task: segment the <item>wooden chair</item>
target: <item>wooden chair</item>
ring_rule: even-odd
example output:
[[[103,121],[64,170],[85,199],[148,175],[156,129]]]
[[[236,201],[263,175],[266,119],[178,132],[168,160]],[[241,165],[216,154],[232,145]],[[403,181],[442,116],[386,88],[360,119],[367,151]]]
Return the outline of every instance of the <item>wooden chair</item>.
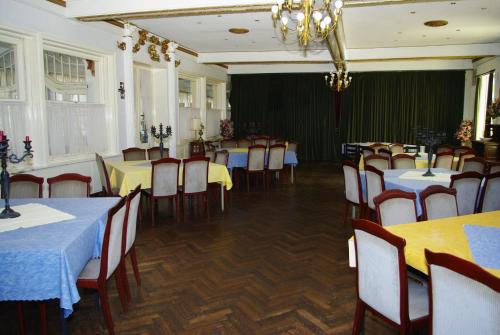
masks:
[[[269,141],[269,146],[271,146],[277,144],[285,144],[285,140],[280,138],[271,138]]]
[[[263,183],[265,186],[265,163],[266,147],[263,145],[254,145],[249,147],[248,154],[247,166],[244,170],[245,174],[246,174],[247,192],[251,191],[250,190],[250,175],[256,175],[261,174]]]
[[[391,165],[392,169],[416,169],[416,165],[415,160],[416,160],[415,156],[410,155],[406,154],[397,154],[394,156],[392,156],[392,163]]]
[[[422,211],[422,219],[423,221],[449,217],[458,216],[458,207],[456,195],[457,191],[452,188],[448,188],[441,185],[431,185],[419,193]]]
[[[357,298],[355,316],[352,334],[359,334],[366,309],[372,311],[375,315],[391,325],[399,329],[399,334],[407,334],[427,324],[428,320],[428,295],[426,287],[412,280],[408,280],[404,250],[406,243],[404,239],[394,235],[382,227],[367,220],[353,220],[357,266]]]
[[[430,312],[429,327],[429,334],[437,335],[454,334],[468,334],[497,335],[500,328],[499,308],[500,304],[500,279],[477,265],[468,261],[449,254],[441,253],[434,253],[425,248],[425,256],[428,264],[429,282],[429,308]]]
[[[342,162],[342,166],[344,177],[344,192],[345,196],[344,219],[344,225],[346,224],[350,206],[358,207],[358,218],[363,218],[364,214],[364,208],[365,204],[363,198],[362,186],[358,166],[354,162],[346,160]]]
[[[216,152],[211,150],[209,151],[205,151],[205,155],[203,155],[207,158],[209,158],[209,161],[213,163],[214,161],[215,163]]]
[[[404,145],[399,143],[394,143],[390,145],[390,150],[392,154],[403,154],[404,152]]]
[[[462,168],[462,172],[469,172],[469,171],[473,172],[477,172],[481,174],[485,174],[486,168],[486,162],[483,158],[479,157],[470,157],[472,158],[468,158],[464,159],[463,167]]]
[[[183,180],[182,192],[183,194],[184,218],[186,218],[187,202],[187,197],[193,197],[202,196],[208,218],[209,216],[208,193],[207,191],[208,187],[208,179],[209,159],[204,157],[193,157],[188,159],[184,159]]]
[[[377,169],[382,170],[386,170],[390,169],[390,158],[383,156],[375,154],[365,158],[365,167],[370,166],[376,167]]]
[[[152,161],[161,159],[162,158],[160,152],[160,147],[158,146],[159,147],[154,147],[147,149],[148,159]],[[168,158],[169,156],[169,148],[164,148],[163,151],[163,158]]]
[[[146,160],[146,149],[131,147],[133,148],[129,148],[122,150],[124,161]]]
[[[437,154],[445,152],[449,152],[453,153],[455,149],[454,147],[448,144],[441,144],[443,145],[439,145],[436,150],[436,154]]]
[[[396,189],[389,190],[386,190],[373,198],[373,202],[375,205],[378,223],[382,226],[388,226],[409,223],[417,222],[416,195],[414,192],[407,192]]]
[[[10,177],[10,182],[9,195],[11,199],[18,198],[43,198],[43,188],[44,178],[35,176],[30,174],[17,174]]]
[[[458,215],[463,215],[472,214],[476,212],[477,200],[479,196],[481,183],[483,178],[483,175],[476,172],[466,172],[450,176],[451,180],[449,187],[455,189],[457,192],[456,196],[457,200],[458,208]]]
[[[496,172],[485,176],[485,180],[482,189],[480,197],[480,201],[478,211],[480,212],[484,212],[500,210],[500,172]]]
[[[366,164],[366,159],[369,157],[373,155],[375,155],[375,150],[369,147],[362,147],[362,155],[365,162]]]
[[[229,152],[226,150],[221,150],[216,152],[215,161],[216,164],[219,164],[227,166],[229,157]]]
[[[249,140],[244,138],[243,139],[239,139],[237,142],[237,147],[240,148],[247,148],[251,146],[252,144],[253,143]]]
[[[475,151],[471,148],[467,146],[459,146],[461,147],[454,148],[453,152],[455,157],[459,157],[462,153],[470,152],[474,152],[475,155]]]
[[[227,139],[229,140],[222,140],[221,143],[221,148],[225,149],[236,148],[238,147],[238,144],[236,140],[231,140]]]
[[[288,141],[287,151],[291,151],[296,153],[297,155],[298,153],[298,143],[293,141]]]
[[[390,150],[382,148],[381,147],[378,151],[378,155],[384,157],[388,158],[389,164],[389,169],[391,168],[392,154]]]
[[[376,212],[376,208],[373,199],[385,190],[384,172],[372,166],[366,166],[365,170],[366,184],[366,190],[367,198],[366,200],[368,212],[364,215],[369,218],[369,214],[370,209],[374,214]]]
[[[97,290],[104,317],[109,334],[114,334],[114,327],[110,309],[106,284],[107,280],[114,274],[116,283],[123,309],[127,310],[126,295],[123,283],[122,254],[122,249],[123,231],[126,209],[126,201],[123,197],[114,207],[109,210],[107,222],[105,229],[100,258],[90,260],[80,274],[76,283],[77,287],[85,289],[93,289]]]
[[[82,198],[90,196],[90,189],[91,177],[75,173],[65,173],[52,178],[48,178],[47,182],[49,186],[49,198]]]
[[[500,162],[488,162],[488,174],[492,174],[498,172],[500,172]]]
[[[275,144],[270,146],[268,152],[267,167],[265,168],[265,172],[266,182],[267,188],[269,188],[270,178],[272,175],[278,173],[281,178],[281,173],[285,173],[284,166],[284,160],[286,149],[286,145],[282,144]]]
[[[372,148],[374,150],[375,154],[378,154],[380,149],[382,149],[389,150],[389,146],[385,144],[379,143],[375,143],[371,145],[370,144],[370,148]]]
[[[124,286],[126,291],[127,299],[130,303],[131,299],[130,290],[126,268],[126,258],[130,253],[130,258],[137,286],[141,286],[141,281],[135,248],[136,229],[140,203],[141,199],[141,185],[139,185],[126,197],[126,202],[125,221],[123,230],[122,251],[122,265],[124,282]]]
[[[107,169],[104,161],[102,157],[97,153],[95,153],[96,161],[99,173],[101,183],[102,187],[102,194],[105,196],[114,196],[118,194],[117,190],[112,189]]]
[[[433,167],[435,168],[439,168],[452,169],[453,162],[454,158],[453,153],[448,151],[444,151],[446,152],[437,153],[436,156]]]
[[[269,145],[269,137],[265,136],[262,136],[254,138],[254,140],[253,144],[256,145],[262,145],[266,147],[270,146]]]
[[[459,154],[459,158],[456,169],[458,171],[463,171],[463,168],[465,160],[466,159],[472,158],[476,156],[475,151],[471,150],[464,152],[462,152]]]
[[[152,160],[151,189],[146,189],[142,192],[147,199],[150,199],[151,225],[154,226],[156,222],[157,201],[161,199],[172,199],[175,203],[175,211],[176,219],[178,222],[179,214],[178,187],[179,173],[179,168],[181,161],[174,158],[164,158],[153,162]]]

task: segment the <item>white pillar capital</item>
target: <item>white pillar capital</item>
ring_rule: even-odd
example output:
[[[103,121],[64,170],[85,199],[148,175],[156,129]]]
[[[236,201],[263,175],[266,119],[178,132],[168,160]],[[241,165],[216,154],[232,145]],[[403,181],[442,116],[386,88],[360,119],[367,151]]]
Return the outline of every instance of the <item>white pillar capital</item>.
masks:
[[[123,37],[129,37],[131,38],[136,29],[136,27],[128,23],[124,25],[123,32]]]
[[[174,53],[178,47],[178,44],[174,42],[169,42],[168,45],[168,53]]]

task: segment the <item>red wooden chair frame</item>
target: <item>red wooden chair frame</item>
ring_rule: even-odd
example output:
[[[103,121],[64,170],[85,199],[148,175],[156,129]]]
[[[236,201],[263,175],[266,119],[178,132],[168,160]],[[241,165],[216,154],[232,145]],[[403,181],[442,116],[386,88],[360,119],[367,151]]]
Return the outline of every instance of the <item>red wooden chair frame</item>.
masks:
[[[57,176],[46,179],[49,186],[49,199],[52,195],[52,185],[58,183],[58,182],[69,181],[79,181],[83,183],[86,183],[87,193],[87,197],[91,196],[90,195],[90,189],[91,177],[82,175],[77,173],[64,173],[66,174],[61,174]]]
[[[250,188],[250,184],[249,180],[251,174],[256,174],[261,173],[264,186],[265,187],[266,187],[265,178],[266,177],[265,172],[265,159],[266,153],[264,153],[264,157],[263,168],[262,170],[252,171],[249,170],[249,165],[250,159],[252,154],[255,149],[266,149],[266,146],[262,145],[252,145],[252,146],[248,148],[248,154],[247,165],[245,169],[247,186],[247,192],[249,192]]]
[[[464,159],[464,164],[463,162],[464,166],[466,162],[475,162],[482,163],[484,167],[482,174],[485,174],[487,167],[487,163],[485,159],[484,158],[475,156],[475,157],[468,158]]]
[[[408,192],[397,189],[391,189],[389,190],[385,190],[380,194],[378,196],[374,197],[373,201],[375,205],[377,216],[377,224],[383,227],[382,219],[380,213],[380,205],[384,202],[391,199],[396,199],[398,198],[412,200],[413,202],[416,218],[415,216],[415,221],[418,221],[417,215],[416,198],[416,194],[413,192]]]
[[[17,175],[10,176],[10,184],[18,182],[31,182],[37,184],[38,184],[38,198],[42,198],[43,196],[43,187],[44,179],[43,177],[39,177],[29,174],[15,174]],[[3,194],[2,197],[3,199]]]
[[[472,149],[468,148],[470,149],[467,151],[460,152],[458,157],[459,157],[456,168],[456,171],[460,171],[460,167],[462,160],[466,160],[462,158],[464,157],[462,156],[469,155],[476,155],[476,151]],[[471,156],[470,158],[472,158]]]
[[[240,147],[247,148],[251,146],[252,145],[252,141],[245,138],[242,138],[237,140],[237,145],[238,149]],[[241,146],[240,143],[244,143],[248,145],[246,146]]]
[[[135,147],[130,147],[132,148],[129,148],[122,150],[122,154],[123,154],[124,161],[128,161],[127,156],[127,154],[132,153],[139,153],[139,152],[143,154],[144,155],[144,159],[142,160],[146,160],[146,149],[139,148]]]
[[[444,151],[446,152],[437,153],[433,164],[433,168],[436,168],[436,165],[439,157],[447,156],[451,156],[451,161],[449,169],[451,170],[453,166],[453,162],[454,156],[453,152],[449,151]]]
[[[428,316],[417,319],[412,322],[409,318],[408,286],[407,282],[408,280],[404,250],[406,243],[404,239],[391,233],[379,225],[371,221],[362,219],[353,220],[353,229],[360,230],[384,240],[394,246],[398,252],[399,277],[400,285],[400,314],[401,326],[386,317],[361,300],[359,296],[358,282],[359,278],[359,267],[356,267],[356,290],[357,298],[355,316],[352,334],[359,334],[365,310],[369,310],[384,321],[394,327],[399,328],[401,334],[406,334],[410,330],[427,325],[428,320]],[[355,251],[357,257],[357,243],[355,238]]]
[[[429,325],[428,334],[432,335],[433,313],[432,284],[432,274],[430,268],[431,265],[436,265],[457,273],[465,277],[480,283],[488,287],[497,292],[500,292],[500,279],[476,264],[450,254],[444,253],[434,253],[426,248],[424,251],[427,262],[427,265],[429,277],[428,285],[429,291]]]
[[[270,138],[267,136],[258,136],[253,139],[253,146],[255,146],[258,144],[255,144],[257,140],[266,140],[266,145],[264,146],[269,147],[269,142]]]
[[[485,194],[487,186],[490,180],[493,179],[500,178],[500,172],[496,172],[496,173],[486,175],[484,178],[484,185],[482,185],[481,189],[479,205],[478,206],[477,212],[481,214],[482,210]]]
[[[420,200],[422,211],[422,221],[427,221],[428,219],[426,203],[425,201],[429,196],[440,193],[443,193],[454,196],[457,209],[457,217],[458,215],[458,204],[456,198],[457,193],[456,189],[450,188],[440,185],[432,185],[430,186],[429,186],[419,193]]]
[[[349,205],[351,205],[355,207],[359,207],[359,218],[363,218],[364,216],[364,210],[365,205],[363,199],[363,195],[361,183],[361,178],[359,172],[359,167],[353,162],[349,160],[344,160],[342,163],[342,172],[344,167],[344,166],[348,166],[356,170],[357,176],[358,194],[358,198],[359,204],[352,202],[346,198],[345,197],[344,219],[344,225],[346,224],[348,215]]]
[[[153,160],[150,157],[150,153],[155,152],[160,152],[160,147],[158,146],[150,148],[147,149],[147,157],[149,160]],[[169,148],[165,148],[163,149],[164,157],[162,158],[168,158],[169,156]]]
[[[366,171],[372,172],[378,175],[381,181],[381,191],[383,192],[385,191],[385,187],[384,172],[372,166],[368,165],[366,166],[365,167],[365,180],[366,178]],[[371,213],[375,211],[369,207],[368,196],[368,183],[366,183],[367,198],[365,215],[366,217],[370,217]]]
[[[112,192],[112,190],[109,175],[103,158],[97,153],[95,153],[98,164],[101,164],[105,178],[105,180],[106,186],[102,184],[102,191],[104,194],[104,196],[106,196],[110,197],[115,196]]]
[[[365,163],[364,161],[365,169],[366,171],[366,167],[370,165],[368,164],[370,160],[381,159],[382,159],[388,162],[387,163],[388,169],[392,168],[391,167],[390,163],[390,159],[388,157],[376,154],[374,154],[365,158]]]
[[[500,166],[500,162],[487,162],[487,170],[485,172],[488,174],[492,173],[491,172],[491,168],[494,167],[498,167]]]
[[[123,196],[117,204],[108,211],[108,216],[103,239],[99,275],[97,279],[78,279],[76,283],[77,287],[81,288],[94,289],[98,291],[99,298],[108,330],[109,334],[114,334],[114,328],[113,323],[106,286],[107,278],[106,280],[108,261],[108,249],[110,237],[113,216],[126,204],[126,198]],[[115,271],[115,280],[121,302],[125,311],[126,309],[126,293],[123,286],[123,276],[122,272],[123,270],[120,264],[119,264]],[[124,224],[123,222],[119,224]]]
[[[451,175],[450,178],[450,183],[449,188],[454,188],[454,183],[459,180],[464,179],[470,179],[474,178],[475,179],[479,179],[480,184],[482,183],[481,182],[484,177],[484,175],[474,171],[470,171],[468,172],[464,172],[459,174]],[[477,204],[477,200],[480,195],[481,185],[480,185],[477,190],[475,199]],[[476,204],[474,207],[475,208],[474,212],[477,212]]]
[[[204,157],[197,156],[183,160],[184,167],[183,168],[183,187],[182,192],[183,196],[183,200],[184,220],[186,216],[187,204],[187,198],[191,196],[195,196],[202,195],[205,203],[205,208],[207,212],[207,216],[209,217],[208,192],[208,172],[210,163],[208,158]],[[185,192],[186,178],[186,165],[192,162],[196,162],[197,161],[207,161],[206,176],[206,184],[207,186],[205,191],[197,192],[188,192],[190,193]]]
[[[438,145],[436,149],[436,155],[437,153],[446,152],[451,152],[454,156],[455,147],[452,146],[448,144],[440,144],[442,145]],[[447,149],[443,151],[440,150],[443,149]]]
[[[406,154],[402,153],[404,154],[397,154],[393,156],[392,157],[391,168],[394,168],[394,162],[400,159],[410,159],[414,161],[415,163],[416,158],[415,156]]]
[[[361,149],[363,158],[366,160],[366,158],[371,156],[374,155],[375,155],[375,150],[372,148],[367,146],[363,146]],[[368,151],[371,152],[371,155],[370,155],[366,157],[365,158],[364,151]]]

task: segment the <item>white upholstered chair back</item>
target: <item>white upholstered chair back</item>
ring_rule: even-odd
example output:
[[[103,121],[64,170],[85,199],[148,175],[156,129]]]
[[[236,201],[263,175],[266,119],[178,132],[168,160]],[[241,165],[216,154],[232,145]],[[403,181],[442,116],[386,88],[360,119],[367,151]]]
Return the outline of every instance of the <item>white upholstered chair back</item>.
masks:
[[[362,230],[355,229],[356,256],[358,271],[358,292],[360,299],[380,313],[397,324],[401,324],[400,309],[400,288],[401,282],[400,278],[398,249],[383,239]]]
[[[360,196],[359,191],[361,188],[359,184],[359,173],[357,169],[349,165],[344,164],[343,167],[345,187],[345,195],[347,200],[358,205],[360,201]]]
[[[461,154],[459,158],[458,166],[457,167],[457,171],[461,171],[466,172],[464,171],[463,171],[464,163],[466,159],[475,157],[475,154],[469,153],[465,154]]]
[[[136,233],[138,213],[141,197],[141,192],[139,191],[130,201],[127,222],[127,230],[125,250],[125,254],[127,254],[134,242],[136,237]]]
[[[123,237],[122,235],[126,209],[123,205],[114,215],[111,221],[111,227],[108,248],[108,254],[107,267],[106,280],[111,276],[118,265],[120,263],[122,247],[122,241]]]
[[[442,192],[437,192],[430,195],[424,198],[420,197],[425,204],[426,219],[429,220],[437,219],[441,218],[458,216],[458,208],[456,198],[456,196],[448,193]]]
[[[482,196],[481,207],[481,212],[484,212],[500,210],[500,172],[486,176],[486,181],[483,192]]]
[[[246,139],[241,139],[239,140],[238,140],[237,144],[238,148],[246,148],[250,147],[252,143],[250,143],[252,142]]]
[[[126,161],[146,160],[146,151],[145,149],[135,148],[131,148],[123,150],[122,151],[123,154],[125,162]]]
[[[194,161],[184,162],[184,186],[183,184],[184,193],[193,193],[204,192],[207,190],[208,168],[209,162],[204,160],[198,160]]]
[[[10,198],[14,199],[15,198],[39,198],[40,196],[39,192],[40,186],[39,184],[29,181],[17,181],[13,183],[11,179],[9,191]]]
[[[373,144],[369,147],[372,148],[375,152],[375,154],[379,154],[379,150],[382,149],[389,150],[389,146],[385,144],[377,143]]]
[[[152,194],[154,197],[171,196],[176,195],[178,188],[178,178],[179,162],[165,162],[153,165],[152,182]]]
[[[229,154],[227,150],[221,150],[216,153],[215,159],[215,163],[227,166],[228,161],[229,157]]]
[[[473,214],[475,211],[481,183],[482,179],[482,175],[475,173],[469,173],[471,172],[452,176],[452,181],[450,184],[450,188],[454,188],[457,192],[456,196],[458,208],[458,215],[462,215]]]
[[[95,153],[96,161],[98,169],[100,180],[103,188],[108,195],[112,194],[112,192],[110,184],[109,177],[106,170],[106,166],[102,156],[98,155],[100,154]]]
[[[390,146],[390,150],[394,155],[398,154],[402,154],[404,153],[404,149],[403,145],[399,144],[395,144]]]
[[[266,149],[265,147],[250,147],[248,157],[248,170],[251,171],[260,171],[264,170],[265,159]]]
[[[161,159],[161,152],[159,147],[155,147],[147,150],[148,155],[148,159],[152,161]],[[167,158],[169,155],[169,150],[168,148],[164,148],[163,153],[163,158]]]
[[[50,198],[84,198],[89,196],[88,191],[88,183],[77,180],[64,180],[50,185]]]
[[[500,164],[494,164],[496,165],[491,165],[489,169],[489,173],[491,174],[495,173],[500,172]]]
[[[375,210],[375,205],[372,199],[383,192],[385,187],[383,177],[376,173],[367,169],[365,172],[366,179],[367,201],[368,207],[373,210]]]
[[[365,160],[366,160],[366,158],[370,156],[375,154],[374,150],[370,148],[363,148],[362,151],[362,155]]]
[[[365,160],[365,166],[372,166],[378,169],[379,170],[386,170],[390,168],[389,159],[389,158],[383,156],[377,155],[378,156],[373,155],[371,156]]]
[[[441,168],[450,169],[452,168],[453,160],[454,157],[453,154],[449,153],[450,154],[446,153],[444,154],[440,154],[436,155],[436,159],[435,161],[434,168]]]
[[[284,164],[284,160],[285,150],[286,149],[285,145],[278,144],[273,146],[272,145],[269,149],[268,154],[268,169],[271,170],[279,170],[283,169]]]
[[[401,196],[393,195],[393,197],[385,198],[383,197],[394,192],[400,192],[403,194],[407,194],[407,192],[396,190],[388,190],[383,192],[378,196],[374,200],[375,205],[379,222],[383,227],[401,224],[417,222],[417,216],[415,204],[415,200],[416,196],[414,194],[412,199]]]
[[[464,160],[463,169],[462,167],[462,172],[477,172],[483,174],[484,174],[485,170],[486,164],[484,160],[480,158],[469,158]]]
[[[205,151],[205,157],[209,158],[210,160],[210,162],[215,162],[215,160],[216,152],[211,150],[207,151]]]
[[[397,155],[392,157],[392,168],[395,169],[414,169],[416,168],[415,159],[414,157],[407,155],[399,154]]]
[[[254,141],[254,145],[262,145],[267,146],[268,144],[268,139],[264,138],[256,138]]]

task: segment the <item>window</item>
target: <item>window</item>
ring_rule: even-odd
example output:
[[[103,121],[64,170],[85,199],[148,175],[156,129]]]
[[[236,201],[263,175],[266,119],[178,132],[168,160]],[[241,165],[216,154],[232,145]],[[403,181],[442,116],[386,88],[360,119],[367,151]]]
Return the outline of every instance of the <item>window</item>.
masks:
[[[6,99],[10,100],[15,99],[19,99],[18,84],[17,74],[16,67],[16,49],[15,45],[3,42],[0,41],[0,99]]]
[[[494,71],[481,75],[477,77],[476,98],[475,126],[475,139],[478,140],[484,137],[488,138],[492,136],[492,131],[490,125],[490,119],[487,115],[486,111],[488,106],[492,103],[492,95],[494,91],[494,81],[495,75]]]
[[[182,107],[193,107],[193,93],[195,89],[196,82],[191,80],[180,78],[179,79],[179,106]]]
[[[216,101],[216,85],[210,84],[209,84],[207,82],[206,89],[207,109],[215,109],[217,108]]]

